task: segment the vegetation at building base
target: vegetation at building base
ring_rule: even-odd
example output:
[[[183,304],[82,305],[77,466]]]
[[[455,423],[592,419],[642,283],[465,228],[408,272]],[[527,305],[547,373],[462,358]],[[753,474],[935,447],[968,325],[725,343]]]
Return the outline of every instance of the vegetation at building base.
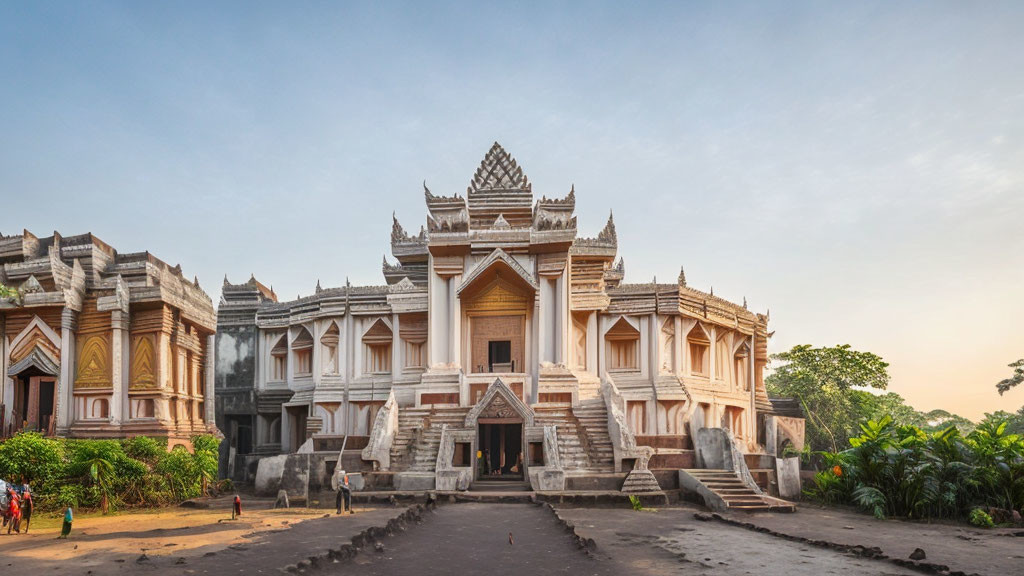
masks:
[[[193,453],[178,445],[168,452],[166,438],[137,437],[121,440],[99,440],[48,438],[32,432],[24,432],[16,435],[0,444],[0,478],[17,484],[23,480],[31,486],[36,505],[41,510],[60,510],[66,507],[98,509],[103,510],[142,506],[163,506],[201,495],[206,486],[217,477],[219,440],[212,435],[192,436]]]
[[[853,504],[879,517],[902,517],[920,519],[950,518],[965,519],[978,526],[992,525],[991,510],[1016,511],[1024,510],[1024,437],[1008,431],[1009,422],[992,417],[980,423],[968,434],[963,435],[955,425],[930,433],[912,425],[897,425],[890,416],[860,423],[860,434],[849,439],[850,448],[842,451],[821,453],[824,468],[814,476],[813,484],[806,490],[807,495],[824,503]]]

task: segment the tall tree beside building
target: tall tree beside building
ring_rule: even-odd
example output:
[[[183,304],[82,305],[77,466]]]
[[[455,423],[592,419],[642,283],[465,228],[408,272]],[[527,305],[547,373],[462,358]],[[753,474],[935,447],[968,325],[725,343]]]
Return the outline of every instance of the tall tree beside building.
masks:
[[[847,445],[848,438],[855,435],[857,425],[871,409],[873,403],[865,389],[885,390],[889,384],[888,363],[873,353],[854,350],[848,345],[815,348],[810,345],[799,345],[786,352],[772,355],[772,361],[776,363],[773,373],[765,380],[770,395],[796,398],[802,403],[807,419],[807,440],[812,449],[829,449],[835,452]]]

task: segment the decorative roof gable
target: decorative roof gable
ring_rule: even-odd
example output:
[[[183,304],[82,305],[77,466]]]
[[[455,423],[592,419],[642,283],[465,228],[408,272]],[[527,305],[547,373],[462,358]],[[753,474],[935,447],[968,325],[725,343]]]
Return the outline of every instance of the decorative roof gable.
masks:
[[[521,266],[516,260],[501,249],[497,248],[482,261],[468,274],[463,282],[457,290],[457,294],[461,294],[463,290],[472,284],[476,279],[493,265],[500,261],[515,272],[522,280],[535,290],[539,288],[538,284],[528,271]]]

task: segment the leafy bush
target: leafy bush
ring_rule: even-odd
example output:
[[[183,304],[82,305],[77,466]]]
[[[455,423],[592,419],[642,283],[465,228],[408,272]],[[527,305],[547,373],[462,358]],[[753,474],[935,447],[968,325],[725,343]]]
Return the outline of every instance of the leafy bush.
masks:
[[[191,453],[179,446],[168,453],[166,440],[143,437],[120,440],[47,439],[36,433],[22,433],[0,443],[0,478],[17,482],[23,477],[32,485],[39,510],[58,510],[68,506],[90,508],[101,507],[161,506],[200,495],[205,484],[217,477],[219,440],[211,436],[197,436],[192,439],[195,452]]]
[[[969,517],[970,524],[978,527],[989,528],[994,527],[994,522],[991,516],[983,510],[979,508],[976,508],[971,510]]]
[[[0,444],[0,477],[13,482],[18,482],[23,478],[36,490],[44,490],[48,483],[63,476],[65,465],[64,447],[61,441],[42,437],[39,433],[30,432],[19,434]]]
[[[162,443],[155,439],[144,436],[139,436],[122,440],[122,444],[125,454],[131,458],[148,463],[155,463],[167,450],[166,440]]]
[[[979,506],[1024,510],[1024,436],[1008,433],[1005,421],[984,421],[964,437],[955,426],[929,434],[914,426],[897,426],[889,416],[876,420],[869,420],[860,424],[861,435],[849,439],[850,450],[820,453],[825,468],[814,476],[814,484],[805,491],[807,495],[822,502],[854,504],[880,518],[890,516],[917,518],[974,518]]]

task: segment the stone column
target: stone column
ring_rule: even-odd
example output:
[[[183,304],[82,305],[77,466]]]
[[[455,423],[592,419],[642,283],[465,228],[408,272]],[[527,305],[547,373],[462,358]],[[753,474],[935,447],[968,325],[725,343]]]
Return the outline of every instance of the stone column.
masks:
[[[73,421],[73,384],[75,373],[76,352],[75,341],[75,332],[77,328],[77,312],[65,308],[62,312],[61,321],[61,362],[60,373],[57,384],[56,431],[59,435],[66,435]]]
[[[291,453],[296,447],[291,446],[290,421],[288,410],[284,404],[281,404],[281,410],[280,439],[281,453],[286,454]]]
[[[215,393],[215,334],[209,334],[207,338],[204,379],[204,408],[205,410],[204,419],[207,429],[216,428]]]
[[[449,309],[450,313],[449,328],[451,336],[449,347],[449,361],[457,366],[463,366],[462,357],[463,347],[462,329],[461,301],[456,293],[458,287],[462,281],[462,274],[451,276],[448,280],[449,292]]]
[[[552,343],[552,304],[552,289],[549,281],[546,277],[540,276],[539,289],[538,326],[539,324],[538,336],[539,362],[551,362],[553,354]]]
[[[399,332],[400,328],[399,313],[392,313],[392,330],[393,334],[392,345],[392,362],[391,371],[393,384],[397,377],[402,374],[404,352]]]
[[[113,310],[111,314],[111,378],[112,390],[109,414],[109,422],[114,425],[120,425],[124,419],[124,412],[127,402],[127,382],[128,378],[127,359],[128,355],[125,351],[125,345],[128,338],[127,334],[128,322],[127,314],[119,310]]]
[[[709,368],[708,372],[709,376],[709,381],[713,382],[717,377],[717,331],[716,327],[712,326],[709,335],[710,339],[709,354]]]

